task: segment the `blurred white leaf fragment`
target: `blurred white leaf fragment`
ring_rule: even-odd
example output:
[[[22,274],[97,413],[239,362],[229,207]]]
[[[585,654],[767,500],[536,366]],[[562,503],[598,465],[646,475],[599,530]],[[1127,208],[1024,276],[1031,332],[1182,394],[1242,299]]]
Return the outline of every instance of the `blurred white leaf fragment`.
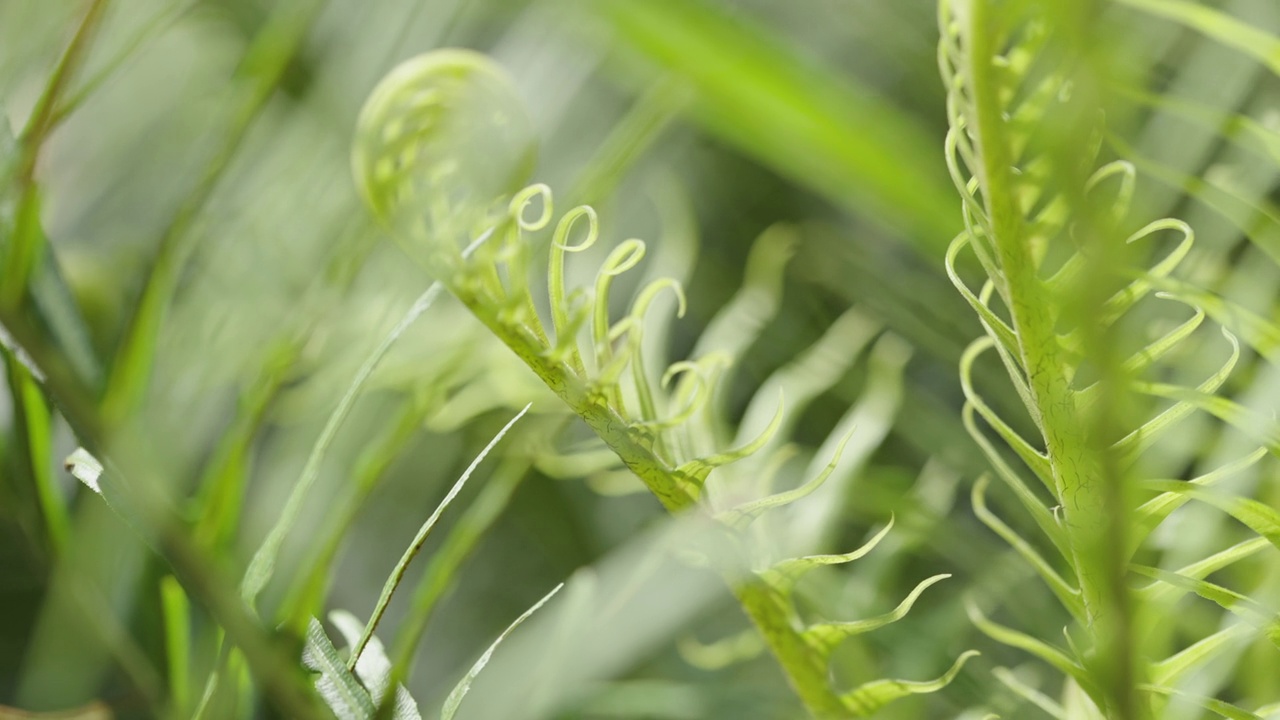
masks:
[[[68,456],[64,462],[65,469],[97,494],[102,494],[99,482],[103,469],[102,463],[82,447],[78,447]]]

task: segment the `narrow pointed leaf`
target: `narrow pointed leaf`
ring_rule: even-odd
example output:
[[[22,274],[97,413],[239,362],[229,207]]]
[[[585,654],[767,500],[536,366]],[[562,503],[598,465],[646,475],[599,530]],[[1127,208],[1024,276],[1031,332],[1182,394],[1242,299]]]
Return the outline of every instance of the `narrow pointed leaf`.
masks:
[[[842,554],[813,555],[782,560],[763,572],[762,576],[769,585],[788,593],[803,574],[819,566],[848,563],[865,556],[874,549],[893,527],[895,521],[892,516],[888,523],[867,542],[855,550]]]
[[[1064,708],[1056,701],[1036,689],[1025,684],[1012,672],[1006,668],[999,667],[992,670],[993,676],[1013,692],[1034,705],[1056,720],[1070,720]]]
[[[1131,541],[1133,545],[1131,552],[1135,551],[1140,543],[1171,513],[1190,499],[1186,494],[1174,492],[1165,492],[1139,506],[1135,511],[1136,515]],[[1269,452],[1265,448],[1259,448],[1248,455],[1213,471],[1197,477],[1187,482],[1203,487],[1210,487],[1223,480],[1254,465]]]
[[[1178,481],[1159,480],[1145,482],[1144,486],[1155,491],[1181,493],[1222,510],[1266,539],[1280,550],[1280,511],[1255,500],[1219,494],[1192,484]]]
[[[852,436],[850,431],[841,441],[828,465],[814,478],[800,486],[791,490],[778,493],[743,504],[718,514],[717,519],[732,527],[743,528],[765,511],[791,504],[809,495],[822,486],[838,466],[843,450]]]
[[[783,416],[783,404],[780,397],[777,411],[772,421],[755,439],[733,450],[707,457],[689,461],[679,466],[675,471],[676,476],[696,487],[701,487],[712,470],[752,455],[763,447],[773,438],[781,424]]]
[[[1274,644],[1280,649],[1280,615],[1260,604],[1239,593],[1211,582],[1156,568],[1138,565],[1133,565],[1132,570],[1137,573],[1194,593],[1220,606],[1258,629]]]
[[[805,629],[804,634],[806,641],[824,655],[829,655],[836,645],[848,638],[875,630],[897,621],[906,616],[924,590],[942,580],[950,578],[951,574],[939,574],[920,582],[894,610],[875,617],[861,620],[840,622],[829,622],[812,625]]]
[[[1250,634],[1248,625],[1243,622],[1230,626],[1198,641],[1190,646],[1163,660],[1152,664],[1149,677],[1156,686],[1170,686],[1179,681],[1187,672],[1208,662],[1224,651],[1237,646],[1242,638]]]
[[[974,485],[972,492],[972,503],[976,516],[986,525],[1013,547],[1037,572],[1053,592],[1063,606],[1080,622],[1086,621],[1085,609],[1079,590],[1068,583],[1039,553],[1035,548],[989,510],[985,502],[985,490],[990,478],[984,474]]]
[[[883,679],[869,682],[842,696],[843,702],[859,717],[866,717],[872,715],[891,702],[915,694],[922,694],[935,692],[949,685],[959,673],[969,659],[980,654],[977,650],[963,652],[951,667],[942,676],[930,681],[915,681]]]
[[[1010,646],[1021,649],[1034,655],[1073,679],[1083,687],[1088,688],[1093,684],[1086,670],[1064,653],[1039,639],[993,622],[986,618],[973,603],[967,603],[967,609],[970,619],[979,630],[993,639]]]
[[[1144,684],[1139,687],[1145,691],[1157,694],[1173,696],[1186,700],[1229,720],[1264,720],[1258,715],[1244,710],[1234,705],[1217,699],[1194,695],[1171,688],[1157,686],[1149,684]]]
[[[441,720],[452,720],[475,679],[487,664],[498,647],[513,631],[552,598],[565,585],[561,583],[526,611],[513,622],[501,633],[472,666],[450,693],[443,704],[440,716]]]

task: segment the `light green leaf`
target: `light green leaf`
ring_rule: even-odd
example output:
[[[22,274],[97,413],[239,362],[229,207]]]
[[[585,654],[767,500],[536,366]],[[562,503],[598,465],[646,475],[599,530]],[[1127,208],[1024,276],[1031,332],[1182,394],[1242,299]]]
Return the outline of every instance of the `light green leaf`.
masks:
[[[913,681],[890,679],[871,681],[842,696],[842,701],[859,717],[870,716],[891,702],[915,694],[922,694],[935,692],[945,687],[952,682],[970,658],[980,655],[978,651],[970,650],[961,654],[952,666],[942,676],[930,681]]]
[[[1039,498],[1008,465],[997,450],[977,426],[974,417],[974,409],[967,403],[962,411],[962,419],[966,429],[979,446],[1000,477],[1013,492],[1021,504],[1029,513],[1040,529],[1051,541],[1063,557],[1071,557],[1071,551],[1067,543],[1064,530],[1052,513]]]
[[[1148,489],[1164,492],[1180,493],[1220,509],[1268,540],[1271,544],[1280,549],[1280,512],[1273,508],[1255,500],[1219,494],[1193,484],[1178,481],[1156,480],[1142,483]]]
[[[891,517],[888,523],[868,541],[855,550],[842,554],[813,555],[782,560],[761,573],[764,580],[771,586],[785,593],[791,591],[798,580],[806,573],[819,566],[848,563],[864,557],[878,545],[894,526],[895,519]]]
[[[811,480],[796,488],[751,501],[717,514],[716,519],[732,527],[740,529],[745,528],[753,520],[766,511],[791,504],[811,494],[824,484],[837,467],[844,449],[853,434],[851,430],[841,441],[827,466]]]
[[[1086,669],[1061,651],[1039,639],[996,623],[986,618],[973,602],[966,602],[966,608],[969,616],[974,625],[985,634],[1001,643],[1029,652],[1073,679],[1087,690],[1093,686],[1093,682]]]
[[[767,648],[759,631],[753,627],[733,635],[710,643],[702,643],[691,637],[683,637],[677,643],[677,649],[680,655],[687,663],[701,670],[718,670],[757,657],[765,652]]]
[[[1158,686],[1150,684],[1143,684],[1139,686],[1142,690],[1153,693],[1173,696],[1190,701],[1228,720],[1264,720],[1258,715],[1244,710],[1234,705],[1217,699],[1194,695],[1171,688]]]
[[[1239,593],[1211,582],[1177,573],[1140,565],[1134,565],[1130,568],[1137,573],[1194,593],[1213,602],[1263,632],[1269,641],[1280,648],[1280,615],[1260,604]]]
[[[972,503],[976,516],[1008,543],[1033,567],[1053,592],[1060,602],[1078,621],[1085,622],[1087,618],[1083,601],[1078,588],[1073,587],[1040,555],[1038,551],[987,508],[985,501],[985,491],[990,476],[984,475],[975,482],[972,492]]]
[[[993,676],[1013,692],[1045,712],[1056,720],[1069,720],[1065,710],[1059,703],[1036,689],[1024,683],[1009,669],[1002,667],[997,667],[992,670]]]
[[[775,317],[782,298],[786,269],[800,242],[799,234],[793,226],[779,224],[769,227],[754,241],[748,253],[742,285],[730,300],[715,314],[701,334],[693,352],[694,358],[717,352],[727,353],[731,357],[739,357],[757,339],[767,323]]]
[[[443,704],[441,712],[441,720],[452,720],[475,679],[487,664],[501,642],[565,586],[562,582],[521,615],[501,633],[472,666],[450,693]]]
[[[1237,623],[1221,630],[1200,640],[1166,659],[1152,664],[1149,673],[1154,684],[1160,686],[1168,686],[1179,681],[1187,672],[1210,661],[1220,653],[1231,648],[1238,646],[1240,640],[1250,634],[1248,625],[1244,623]]]
[[[527,413],[531,406],[527,405],[510,420],[504,426],[475,457],[436,508],[423,524],[405,551],[385,583],[374,609],[361,637],[353,646],[349,667],[354,668],[387,608],[393,594],[402,580],[409,564],[421,549],[431,531],[447,508],[461,491],[475,470],[488,454],[514,425],[518,421]]]
[[[1201,579],[1236,562],[1252,555],[1270,544],[1265,538],[1253,538],[1214,554],[1202,560],[1179,569],[1177,573],[1185,577]],[[1155,602],[1163,599],[1180,587],[1163,583],[1156,583],[1138,591],[1147,602]]]
[[[950,578],[951,574],[939,574],[926,579],[918,584],[894,610],[875,617],[861,620],[840,622],[828,622],[811,625],[804,630],[803,634],[806,641],[823,655],[829,655],[840,642],[853,636],[870,632],[895,622],[905,617],[924,590],[940,581]]]
[[[1053,484],[1053,475],[1048,458],[1033,447],[1020,435],[1004,422],[982,399],[972,385],[972,367],[977,357],[986,350],[994,346],[994,341],[987,336],[971,343],[962,356],[960,363],[961,386],[967,401],[1001,437],[1027,465],[1050,491],[1055,491]],[[1034,405],[1029,410],[1034,412]]]
[[[691,460],[679,466],[674,472],[677,477],[697,488],[701,488],[712,470],[750,456],[762,448],[775,436],[783,418],[784,406],[780,396],[778,406],[773,419],[767,427],[754,439],[737,448],[708,457]]]
[[[1134,527],[1131,532],[1132,554],[1148,535],[1175,510],[1190,499],[1185,493],[1165,492],[1144,503],[1136,509]],[[1244,457],[1187,482],[1203,487],[1210,487],[1223,480],[1254,465],[1269,452],[1265,448],[1260,448]]]
[[[1152,445],[1164,432],[1198,408],[1203,409],[1227,420],[1219,408],[1221,403],[1233,406],[1230,402],[1213,394],[1225,383],[1240,357],[1240,348],[1238,339],[1223,327],[1223,333],[1231,345],[1231,354],[1219,369],[1194,389],[1157,383],[1136,382],[1132,384],[1135,391],[1176,400],[1175,404],[1160,413],[1114,444],[1115,450],[1123,456],[1134,457]]]

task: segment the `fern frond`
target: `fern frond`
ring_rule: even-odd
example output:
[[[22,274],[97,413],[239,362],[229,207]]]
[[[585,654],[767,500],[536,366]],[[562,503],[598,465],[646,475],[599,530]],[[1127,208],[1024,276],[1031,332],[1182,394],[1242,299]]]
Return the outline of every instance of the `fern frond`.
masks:
[[[543,184],[516,190],[530,157],[518,104],[495,64],[471,52],[441,51],[408,62],[380,83],[360,116],[353,159],[356,176],[369,207],[400,245],[523,361],[671,513],[702,512],[716,519],[739,553],[754,552],[743,531],[761,516],[794,505],[838,473],[852,470],[840,453],[855,435],[850,422],[841,421],[839,444],[826,449],[831,459],[806,482],[792,489],[736,503],[723,503],[704,490],[712,473],[755,456],[778,459],[774,446],[787,417],[778,390],[798,386],[802,403],[838,378],[845,364],[805,360],[825,371],[815,379],[782,378],[770,388],[772,419],[756,426],[760,405],[753,403],[737,443],[727,436],[716,408],[717,380],[775,312],[781,291],[782,270],[794,244],[794,233],[782,227],[767,233],[753,249],[743,290],[709,327],[691,360],[674,362],[661,372],[650,371],[644,340],[650,313],[660,295],[671,292],[682,315],[686,299],[678,281],[654,278],[636,293],[627,312],[616,319],[611,313],[614,280],[641,263],[646,245],[632,238],[611,249],[590,285],[575,285],[568,256],[586,251],[600,240],[600,219],[590,206],[574,207],[555,221],[549,242],[545,297],[530,280],[535,249],[555,217],[551,190]],[[892,613],[869,620],[805,627],[791,596],[792,577],[827,561],[810,556],[793,561],[785,571],[762,571],[744,580],[730,578],[733,590],[809,711],[819,718],[859,717],[900,696],[936,690],[954,679],[970,652],[937,681],[878,681],[843,695],[830,685],[829,652],[839,640],[901,619],[923,589],[942,577],[926,580]],[[898,340],[877,343],[877,373],[894,379],[886,390],[867,395],[877,406],[856,408],[874,419],[871,446],[888,430],[883,417],[892,413],[905,352]],[[822,345],[859,347],[869,341],[875,329],[856,318],[841,321]],[[594,455],[545,458],[556,470],[611,466]],[[459,250],[465,237],[492,232],[492,238],[468,258]],[[483,145],[491,132],[497,143],[482,160],[467,153]],[[750,567],[768,567],[772,560],[751,558]],[[539,309],[548,308],[550,323],[545,323]],[[858,447],[859,461],[870,449]]]
[[[1197,592],[1231,613],[1246,613],[1264,636],[1274,635],[1272,620],[1254,600],[1203,578],[1276,542],[1275,511],[1257,501],[1208,489],[1254,464],[1280,440],[1275,420],[1221,395],[1241,356],[1241,342],[1275,363],[1280,328],[1174,276],[1196,242],[1192,227],[1177,218],[1130,220],[1139,172],[1149,169],[1104,129],[1099,112],[1103,78],[1096,49],[1066,26],[1074,11],[1044,3],[1012,7],[987,0],[941,1],[939,65],[948,93],[947,167],[962,201],[965,228],[946,253],[947,273],[986,331],[964,353],[960,366],[966,428],[1070,570],[1065,574],[985,505],[985,477],[973,489],[974,512],[1028,563],[1077,623],[1066,635],[1073,651],[1065,653],[1030,635],[996,625],[972,609],[972,621],[988,635],[1032,653],[1070,678],[1106,718],[1155,718],[1162,703],[1149,680],[1157,675],[1170,681],[1227,645],[1227,634],[1191,647],[1158,664],[1142,658],[1143,610],[1180,592]],[[1259,536],[1177,571],[1132,564],[1153,530],[1189,499],[1206,502],[1236,518]],[[1189,481],[1143,481],[1140,461],[1192,414],[1206,415],[1263,447],[1244,458]],[[1260,59],[1277,38],[1243,27],[1218,10],[1176,0],[1122,0],[1133,7],[1181,22]],[[1019,430],[986,401],[972,380],[974,363],[993,348],[1034,427],[1034,436]],[[1209,317],[1218,323],[1230,349],[1225,359],[1193,386],[1167,381]],[[1155,300],[1179,302],[1191,315],[1134,350],[1121,345],[1129,328],[1145,321]],[[1052,496],[1053,511],[1003,457],[1007,448]],[[1158,579],[1144,591],[1132,591],[1130,574]],[[1104,138],[1124,159],[1100,162]],[[1201,705],[1216,713],[1235,712],[1211,698]]]

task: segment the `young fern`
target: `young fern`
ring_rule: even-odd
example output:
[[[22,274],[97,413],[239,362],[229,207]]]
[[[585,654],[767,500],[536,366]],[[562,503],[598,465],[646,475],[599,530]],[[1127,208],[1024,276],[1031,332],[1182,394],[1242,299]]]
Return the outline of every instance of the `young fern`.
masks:
[[[1193,230],[1180,220],[1162,219],[1126,230],[1137,170],[1129,161],[1112,161],[1094,169],[1102,135],[1095,110],[1097,60],[1079,39],[1071,44],[1066,16],[1041,3],[1019,13],[991,0],[941,0],[939,65],[948,91],[947,163],[963,201],[965,228],[947,251],[947,271],[987,332],[965,352],[960,365],[966,427],[1041,532],[1043,542],[1025,540],[985,504],[986,477],[974,485],[973,504],[977,516],[1032,566],[1076,624],[1067,633],[1068,649],[992,622],[972,603],[969,614],[978,628],[996,640],[1028,651],[1068,678],[1062,705],[1002,672],[1004,685],[1055,718],[1160,718],[1168,698],[1176,696],[1224,717],[1258,717],[1218,699],[1184,691],[1179,684],[1189,673],[1224,653],[1243,632],[1234,624],[1159,661],[1151,659],[1172,636],[1152,619],[1186,594],[1200,595],[1241,618],[1275,644],[1276,616],[1242,595],[1203,578],[1276,543],[1279,514],[1257,502],[1206,490],[1275,452],[1274,422],[1217,395],[1241,355],[1236,336],[1223,327],[1230,354],[1217,370],[1191,388],[1157,380],[1203,325],[1207,311],[1225,323],[1232,319],[1220,300],[1169,277],[1191,249]],[[1202,409],[1265,447],[1189,482],[1144,480],[1139,461],[1177,422]],[[1260,536],[1174,571],[1134,563],[1156,526],[1190,498],[1221,508]],[[1027,438],[983,399],[970,379],[975,361],[992,348],[1005,368],[1037,437]],[[1125,357],[1126,332],[1152,318],[1150,297],[1182,303],[1188,316]],[[1163,255],[1144,269],[1132,269],[1144,245],[1172,236]],[[986,277],[975,293],[958,266],[972,258]],[[991,430],[1021,462],[1014,468],[987,434]],[[1244,330],[1246,339],[1263,338],[1270,332],[1260,321]],[[1138,592],[1131,588],[1137,577],[1151,582]],[[1045,544],[1057,557],[1041,555]]]
[[[963,654],[941,678],[931,682],[876,681],[842,694],[830,685],[828,663],[833,648],[844,639],[903,618],[925,588],[946,576],[926,579],[894,610],[871,620],[808,624],[802,621],[791,592],[798,577],[812,568],[855,560],[862,552],[772,560],[756,552],[747,533],[761,516],[798,502],[846,467],[840,457],[852,433],[847,430],[810,477],[792,490],[742,499],[708,491],[710,473],[771,448],[761,467],[780,466],[789,449],[771,447],[785,416],[776,394],[769,420],[726,450],[709,413],[717,378],[733,354],[705,347],[695,360],[674,363],[659,375],[651,374],[642,340],[649,309],[663,293],[672,292],[683,315],[685,297],[678,282],[660,277],[638,290],[627,313],[615,320],[610,311],[614,280],[643,260],[645,244],[631,239],[610,250],[589,288],[572,286],[565,266],[568,255],[591,249],[601,236],[596,211],[586,205],[571,209],[555,223],[551,189],[539,183],[517,190],[528,171],[531,133],[512,87],[492,61],[472,52],[449,50],[426,54],[395,69],[374,91],[360,116],[353,156],[354,174],[368,205],[408,255],[423,266],[503,342],[587,425],[670,513],[702,512],[720,523],[734,548],[759,570],[746,579],[726,577],[740,603],[776,657],[807,710],[819,718],[863,717],[898,697],[935,690],[949,683],[972,653]],[[551,230],[546,300],[537,297],[530,276],[536,232]],[[491,231],[494,235],[469,259],[460,252],[466,240]],[[538,311],[549,306],[550,324]]]

